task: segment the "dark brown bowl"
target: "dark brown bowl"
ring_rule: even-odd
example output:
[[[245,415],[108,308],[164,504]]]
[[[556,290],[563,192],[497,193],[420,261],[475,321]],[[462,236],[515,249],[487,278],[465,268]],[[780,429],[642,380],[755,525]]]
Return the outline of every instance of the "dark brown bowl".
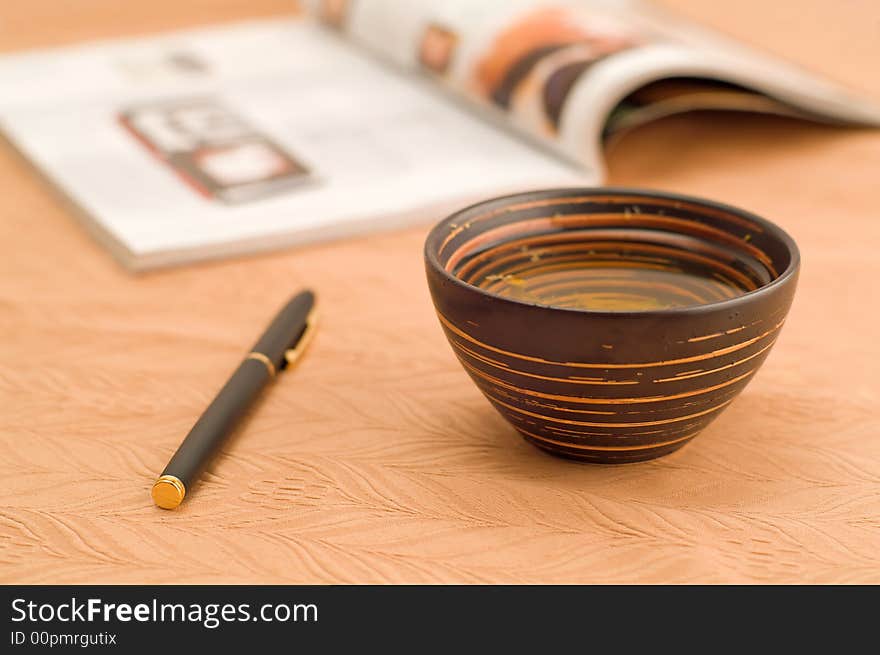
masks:
[[[748,212],[706,200],[663,193],[616,188],[577,188],[538,191],[507,196],[473,205],[443,220],[430,233],[424,246],[428,284],[443,330],[462,365],[490,402],[529,442],[554,454],[597,463],[625,463],[650,459],[675,451],[703,430],[742,390],[763,362],[780,332],[795,291],[800,257],[795,243],[781,228]],[[691,294],[693,305],[632,311],[573,309],[504,295],[495,288],[512,274],[562,240],[569,246],[579,240],[590,244],[589,255],[608,247],[640,248],[709,266],[719,280],[736,280],[742,294],[726,298],[722,289],[670,289],[671,293]]]

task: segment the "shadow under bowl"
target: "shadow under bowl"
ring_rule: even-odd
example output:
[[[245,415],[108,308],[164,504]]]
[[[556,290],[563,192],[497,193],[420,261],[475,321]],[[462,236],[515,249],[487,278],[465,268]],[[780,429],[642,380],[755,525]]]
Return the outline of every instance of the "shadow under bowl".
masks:
[[[461,364],[488,400],[529,442],[553,454],[596,463],[626,463],[651,459],[677,450],[703,430],[740,393],[764,361],[778,336],[794,296],[800,257],[794,241],[780,227],[745,211],[702,199],[657,192],[618,188],[576,188],[546,190],[511,195],[473,205],[441,221],[426,238],[425,259],[429,289],[443,329]]]

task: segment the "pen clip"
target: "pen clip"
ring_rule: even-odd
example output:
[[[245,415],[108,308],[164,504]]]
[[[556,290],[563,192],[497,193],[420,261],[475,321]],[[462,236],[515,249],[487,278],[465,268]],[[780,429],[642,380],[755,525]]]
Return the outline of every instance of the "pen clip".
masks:
[[[313,338],[315,330],[314,329],[317,319],[315,310],[313,309],[306,318],[306,324],[295,346],[285,351],[286,368],[290,369],[295,366]]]

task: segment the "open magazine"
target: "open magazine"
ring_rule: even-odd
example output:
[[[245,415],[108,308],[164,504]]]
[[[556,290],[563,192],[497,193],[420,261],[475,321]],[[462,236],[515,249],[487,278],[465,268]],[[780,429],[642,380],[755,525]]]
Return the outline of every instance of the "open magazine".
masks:
[[[602,144],[613,135],[670,113],[713,108],[768,112],[819,120],[860,124],[880,124],[880,110],[838,86],[646,6],[629,2],[551,2],[532,0],[326,0],[307,3],[307,17],[260,21],[4,56],[0,60],[0,130],[71,203],[95,235],[129,268],[141,269],[289,245],[436,218],[443,212],[488,195],[547,186],[602,183]]]

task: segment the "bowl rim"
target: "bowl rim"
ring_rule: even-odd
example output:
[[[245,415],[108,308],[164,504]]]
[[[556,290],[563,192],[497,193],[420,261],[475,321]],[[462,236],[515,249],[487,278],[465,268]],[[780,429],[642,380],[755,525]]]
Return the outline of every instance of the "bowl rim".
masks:
[[[425,261],[445,279],[460,287],[488,298],[518,306],[589,316],[614,318],[635,317],[669,317],[698,314],[732,309],[771,293],[785,284],[798,273],[800,266],[800,251],[794,239],[782,228],[769,220],[743,209],[724,203],[700,197],[639,187],[597,186],[579,187],[556,187],[517,192],[493,197],[473,203],[450,214],[436,224],[429,232],[425,240],[423,251]],[[787,266],[778,276],[763,286],[733,298],[688,306],[648,310],[599,310],[563,307],[536,302],[528,302],[499,295],[466,282],[447,271],[440,263],[436,247],[431,249],[441,233],[445,236],[451,223],[458,221],[465,215],[485,206],[525,199],[548,198],[573,194],[586,196],[601,195],[626,195],[685,202],[727,212],[757,223],[771,236],[781,242],[788,251],[790,258]]]

